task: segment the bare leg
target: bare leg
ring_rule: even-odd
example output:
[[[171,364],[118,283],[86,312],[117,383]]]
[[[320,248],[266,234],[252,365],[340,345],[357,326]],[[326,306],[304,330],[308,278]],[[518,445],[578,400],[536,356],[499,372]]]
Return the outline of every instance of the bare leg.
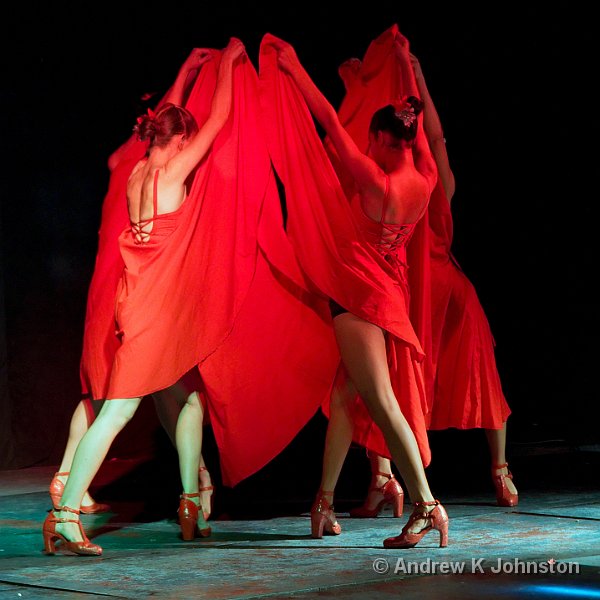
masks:
[[[327,429],[325,444],[321,485],[321,490],[333,492],[335,488],[352,440],[353,426],[349,403],[356,394],[353,387],[344,377],[344,368],[340,364],[330,399],[330,416]],[[331,502],[331,493],[327,499]]]
[[[211,513],[211,500],[214,490],[210,474],[203,459],[203,455],[200,454],[199,470],[198,473],[200,488],[200,503],[207,520]]]
[[[88,422],[86,410],[83,401],[80,401],[77,406],[74,412],[70,423],[69,436],[62,460],[59,468],[59,472],[66,472],[70,471],[76,449],[80,441],[88,429]]]
[[[73,508],[78,508],[86,491],[101,465],[114,439],[133,416],[139,405],[141,398],[107,400],[104,404],[99,415],[80,441],[74,456],[70,474],[67,480],[61,501],[61,506],[67,506]],[[71,541],[78,541],[82,539],[77,525],[73,523],[62,523],[57,525],[57,531],[63,534]],[[62,518],[72,519],[73,515],[66,512],[61,512],[57,515]]]
[[[428,484],[415,436],[400,409],[392,389],[387,362],[385,340],[383,332],[380,328],[349,313],[345,313],[334,318],[334,328],[343,362],[353,383],[366,405],[374,421],[380,428],[396,465],[407,487],[412,501],[423,501],[430,502],[434,500]],[[417,531],[426,525],[426,520],[415,521],[412,531]]]
[[[190,501],[201,508],[197,513],[196,527],[202,531],[208,527],[206,523],[198,494],[198,473],[202,440],[203,408],[197,392],[193,391],[187,398],[178,418],[176,430],[176,442],[179,455],[179,463],[182,485],[184,494],[196,494],[192,497],[182,497],[182,502]],[[185,536],[183,524],[182,531],[185,539],[191,539]],[[180,524],[183,517],[180,512]]]
[[[176,445],[179,455],[179,463],[183,492],[190,494],[198,493],[198,473],[202,440],[202,430],[203,410],[197,392],[192,392],[187,398],[183,407],[180,412],[176,427]],[[198,498],[194,498],[195,503],[199,504]]]
[[[370,488],[380,488],[386,484],[389,480],[389,477],[386,477],[378,473],[385,473],[391,476],[392,474],[392,469],[390,460],[370,451],[368,454],[370,463],[371,473],[371,479]],[[369,510],[374,510],[381,500],[383,496],[380,492],[370,491],[366,499],[364,506]]]
[[[502,429],[497,430],[491,429],[486,429],[485,431],[490,451],[492,466],[492,473],[498,475],[503,474],[507,474],[509,470],[505,467],[501,469],[495,469],[494,466],[507,463],[505,451],[506,447],[506,422],[504,422]],[[511,479],[506,478],[504,481],[509,492],[513,494],[518,494],[517,490]]]
[[[88,422],[87,413],[83,401],[80,401],[77,406],[74,412],[70,423],[69,436],[62,460],[58,472],[62,473],[66,473],[70,472],[73,460],[78,444],[87,431],[89,426]],[[86,489],[82,502],[82,505],[89,506],[95,503],[94,499],[90,495]],[[58,476],[59,480],[65,483],[67,479],[67,475]]]
[[[181,382],[178,382],[166,389],[153,394],[155,406],[161,424],[167,433],[173,445],[177,448],[176,431],[178,422],[181,417],[182,405],[187,402],[189,393],[185,387]],[[210,475],[206,467],[202,454],[200,454],[199,461],[199,466],[196,476],[199,480],[202,487],[210,487],[212,483]],[[213,489],[201,491],[199,501],[204,510],[208,515],[210,512],[210,498],[213,492]],[[198,441],[199,447],[201,452],[202,438],[202,426],[201,426]],[[204,418],[201,401],[199,403],[202,413],[201,424]],[[181,452],[180,455],[180,466],[181,464]]]

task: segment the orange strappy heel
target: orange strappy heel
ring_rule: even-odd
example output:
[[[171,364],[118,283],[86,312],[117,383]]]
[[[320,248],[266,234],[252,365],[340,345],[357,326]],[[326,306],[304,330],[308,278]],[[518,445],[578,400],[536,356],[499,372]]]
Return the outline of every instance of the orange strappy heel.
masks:
[[[351,518],[372,518],[377,517],[386,505],[391,505],[393,509],[393,513],[394,517],[402,517],[403,509],[404,494],[401,486],[392,473],[385,473],[377,471],[372,475],[388,477],[388,481],[383,485],[379,487],[371,487],[368,493],[378,493],[383,497],[374,509],[367,508],[366,503],[359,507],[350,510],[349,513]]]
[[[384,540],[383,544],[384,548],[397,549],[413,548],[427,533],[436,530],[440,532],[440,547],[446,547],[448,544],[448,528],[449,520],[446,512],[438,499],[430,502],[414,502],[415,508],[399,536],[388,538]],[[419,519],[424,519],[429,520],[429,524],[418,533],[411,533],[407,530]],[[427,506],[435,506],[430,512],[423,508]]]
[[[513,475],[509,470],[507,474],[496,474],[495,471],[504,468],[508,468],[508,462],[500,465],[492,465],[492,479],[496,489],[497,505],[505,507],[512,507],[518,505],[518,494],[514,494],[509,491],[506,485],[505,479],[507,478],[513,480]]]
[[[328,495],[333,496],[333,491],[329,492],[320,490],[311,509],[311,535],[313,538],[322,539],[324,532],[329,534],[338,535],[341,533],[341,527],[337,521],[334,511],[334,507],[323,496]]]
[[[59,506],[64,489],[64,483],[57,477],[61,476],[68,477],[71,472],[56,472],[54,475],[49,487],[49,492],[54,510],[60,510]],[[91,505],[81,506],[79,511],[83,514],[95,514],[108,512],[111,507],[107,504],[93,502]]]
[[[198,527],[199,507],[190,498],[199,498],[200,494],[196,493],[187,494],[183,492],[180,498],[180,503],[178,511],[179,522],[183,540],[190,541],[197,537],[209,537],[212,533],[210,525],[200,530]]]
[[[199,487],[199,492],[212,491],[209,502],[208,511],[202,504],[204,519],[207,521],[212,513],[213,508],[214,492],[215,488],[212,484],[208,486]],[[199,473],[205,471],[208,473],[208,468],[201,466],[198,471]],[[199,482],[200,484],[200,477]]]
[[[54,555],[56,552],[56,541],[61,540],[60,546],[75,554],[85,556],[101,556],[103,551],[100,546],[90,542],[85,533],[79,519],[75,519],[57,518],[52,509],[45,520],[43,526],[44,552],[49,555]],[[56,523],[77,523],[84,541],[70,541],[65,538],[63,534],[56,532]],[[78,515],[81,511],[64,506],[55,510],[64,511]]]

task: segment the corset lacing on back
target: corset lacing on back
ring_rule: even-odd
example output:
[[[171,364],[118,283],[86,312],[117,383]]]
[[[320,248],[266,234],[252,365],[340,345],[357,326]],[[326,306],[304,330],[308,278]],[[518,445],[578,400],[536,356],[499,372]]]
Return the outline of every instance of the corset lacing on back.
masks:
[[[147,227],[153,223],[157,215],[157,185],[159,172],[157,168],[155,172],[153,186],[153,215],[151,218],[140,220],[136,222],[130,220],[131,226],[131,231],[134,239],[134,243],[139,245],[144,244],[149,242],[151,232],[146,230]]]
[[[403,224],[387,223],[384,221],[387,209],[389,193],[389,177],[386,175],[386,187],[383,202],[381,216],[379,222],[380,228],[379,235],[379,239],[372,242],[379,253],[388,263],[395,267],[405,267],[406,264],[401,252],[410,238],[416,224]]]

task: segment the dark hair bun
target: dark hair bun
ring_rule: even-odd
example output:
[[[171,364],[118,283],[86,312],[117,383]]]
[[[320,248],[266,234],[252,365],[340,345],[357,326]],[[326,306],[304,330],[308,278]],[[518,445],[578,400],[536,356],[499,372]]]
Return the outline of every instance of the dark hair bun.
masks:
[[[171,103],[165,103],[155,114],[150,108],[147,113],[137,118],[137,123],[134,127],[134,131],[141,141],[149,140],[151,146],[155,146],[162,147],[166,146],[174,135],[182,135],[191,137],[197,133],[198,127],[194,117],[189,111],[182,107]]]
[[[423,111],[424,103],[418,98],[414,96],[410,96],[397,104],[389,104],[375,112],[371,120],[370,129],[371,133],[384,132],[388,132],[397,139],[409,142],[413,141],[416,137],[418,125],[418,121],[416,117]]]
[[[157,133],[157,125],[156,120],[154,115],[145,114],[137,118],[137,123],[133,129],[136,134],[141,141],[148,140],[152,141],[156,137]]]
[[[418,98],[414,96],[409,96],[406,101],[406,104],[410,107],[412,107],[414,114],[419,115],[423,111],[424,105],[423,101]]]

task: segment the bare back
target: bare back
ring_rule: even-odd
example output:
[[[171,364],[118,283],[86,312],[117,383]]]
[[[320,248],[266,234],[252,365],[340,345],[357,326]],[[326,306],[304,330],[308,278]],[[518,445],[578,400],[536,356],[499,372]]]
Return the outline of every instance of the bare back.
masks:
[[[142,159],[134,168],[127,183],[127,199],[130,222],[138,225],[143,237],[152,231],[152,221],[155,216],[176,211],[183,203],[186,197],[186,185],[178,179],[170,178],[165,166],[156,168],[152,167],[147,159]]]
[[[375,221],[393,224],[412,224],[417,222],[423,214],[427,206],[430,193],[430,181],[411,165],[404,165],[394,171],[382,177],[381,187],[361,194],[361,204],[366,215]]]

